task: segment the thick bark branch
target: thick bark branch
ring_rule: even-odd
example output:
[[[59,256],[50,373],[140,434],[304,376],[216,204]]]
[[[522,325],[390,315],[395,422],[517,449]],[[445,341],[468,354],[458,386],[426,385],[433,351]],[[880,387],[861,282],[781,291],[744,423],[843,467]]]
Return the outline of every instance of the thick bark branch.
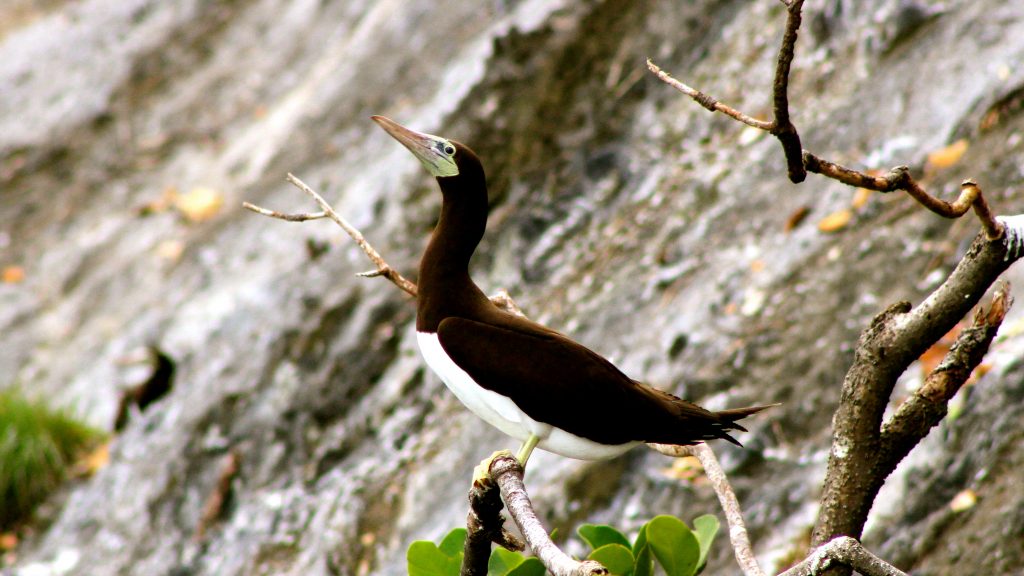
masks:
[[[519,539],[504,529],[504,516],[500,513],[503,507],[498,486],[491,482],[474,482],[469,494],[470,510],[467,517],[467,535],[464,547],[463,563],[460,572],[461,576],[482,576],[487,574],[492,542],[512,551],[522,551],[525,546]]]
[[[855,539],[843,536],[835,539],[815,549],[805,560],[782,573],[778,576],[817,576],[824,569],[829,567],[832,562],[851,568],[866,576],[906,576],[908,575],[882,560],[867,550]]]
[[[981,298],[987,289],[1020,255],[1012,246],[1019,232],[1008,225],[1005,234],[997,240],[989,240],[982,232],[947,280],[914,310],[906,303],[895,305],[876,317],[859,341],[854,361],[844,382],[840,403],[834,418],[834,434],[819,515],[812,537],[812,546],[818,546],[842,534],[859,538],[877,492],[899,462],[944,416],[948,400],[961,387],[984,356],[1010,304],[1010,299],[1005,289],[996,292],[990,313],[978,313],[973,327],[963,331],[943,362],[927,379],[924,386],[883,426],[882,417],[897,379],[915,359],[955,325]],[[845,569],[828,573],[845,574]]]

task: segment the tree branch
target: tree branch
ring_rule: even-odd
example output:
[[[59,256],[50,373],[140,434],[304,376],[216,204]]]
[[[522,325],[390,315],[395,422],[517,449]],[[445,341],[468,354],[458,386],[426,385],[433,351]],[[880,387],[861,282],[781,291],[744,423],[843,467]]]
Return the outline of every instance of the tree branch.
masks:
[[[502,497],[510,513],[533,552],[553,576],[584,576],[609,574],[608,570],[598,563],[591,560],[580,562],[573,559],[560,550],[551,540],[535,513],[523,483],[524,470],[514,456],[510,453],[497,455],[491,461],[489,469],[490,478],[499,486]]]
[[[907,576],[907,574],[894,567],[871,553],[856,540],[847,536],[841,536],[817,548],[803,561],[782,573],[778,576],[815,576],[834,562],[853,569],[866,576]]]
[[[812,535],[812,546],[820,545],[840,535],[859,537],[878,491],[899,462],[945,414],[947,400],[961,387],[984,356],[1011,302],[1005,288],[996,292],[989,314],[979,311],[973,327],[963,331],[941,365],[927,378],[924,386],[883,425],[882,419],[896,380],[922,353],[955,325],[980,299],[988,288],[1019,256],[1019,251],[1009,248],[1019,231],[1007,226],[1005,237],[992,241],[981,233],[947,280],[914,310],[907,302],[894,305],[875,318],[858,342],[854,361],[844,381],[840,402],[834,418],[833,440],[818,519]]]
[[[516,537],[504,529],[504,516],[500,513],[503,506],[497,485],[492,482],[474,482],[469,493],[470,510],[467,517],[467,535],[464,547],[463,563],[460,572],[461,576],[486,575],[491,551],[491,542],[495,543],[509,550],[520,551],[524,550],[524,544]]]
[[[673,78],[648,59],[647,66],[659,79],[675,88],[712,112],[721,112],[747,125],[769,132],[779,140],[785,155],[789,179],[794,183],[802,182],[809,171],[849,185],[885,193],[901,189],[932,212],[948,218],[958,218],[973,206],[990,240],[998,238],[1002,232],[1000,225],[993,216],[977,184],[972,180],[964,180],[959,198],[951,204],[931,195],[914,180],[906,166],[896,166],[884,177],[872,176],[820,158],[808,151],[802,150],[800,136],[790,117],[788,94],[789,77],[800,25],[803,0],[782,1],[787,7],[787,20],[778,56],[773,87],[773,119],[769,121],[758,120],[716,99]]]
[[[742,509],[727,477],[712,449],[705,443],[687,446],[650,443],[649,447],[662,454],[675,457],[693,456],[699,460],[721,504],[729,529],[729,536],[738,563],[746,576],[767,576],[756,560],[742,514]]]
[[[251,211],[268,217],[291,222],[302,222],[319,219],[329,218],[342,228],[356,243],[376,267],[375,270],[358,273],[357,276],[368,278],[383,276],[397,287],[413,297],[417,297],[417,285],[403,276],[386,262],[373,246],[367,241],[362,233],[336,212],[332,206],[319,194],[297,177],[289,173],[285,179],[311,197],[321,207],[321,212],[307,213],[285,213],[258,206],[248,202],[243,202],[242,206]],[[519,316],[526,317],[506,290],[502,289],[489,298],[498,308]]]
[[[756,120],[673,78],[649,61],[648,68],[662,80],[712,111],[719,111],[750,126],[770,132],[779,139],[785,153],[789,178],[794,184],[803,181],[808,170],[846,184],[882,192],[902,190],[927,209],[946,218],[959,218],[972,207],[984,228],[948,279],[915,310],[906,302],[896,304],[877,316],[858,341],[854,363],[844,380],[841,398],[834,420],[834,435],[819,515],[812,537],[812,545],[822,550],[843,535],[859,537],[877,492],[897,464],[945,414],[948,400],[960,388],[983,357],[1011,302],[1004,288],[996,293],[990,313],[978,313],[974,326],[963,333],[942,364],[928,378],[923,387],[885,424],[881,421],[897,378],[925,351],[975,306],[990,286],[1019,257],[1024,240],[1022,217],[995,218],[975,181],[964,180],[959,196],[951,203],[932,196],[912,178],[907,166],[898,166],[882,177],[862,173],[820,158],[800,148],[799,134],[790,119],[787,93],[792,60],[801,19],[802,0],[782,0],[787,7],[787,21],[780,48],[773,86],[773,121]],[[738,559],[748,544],[734,542]],[[848,568],[825,570],[830,574],[849,574]]]

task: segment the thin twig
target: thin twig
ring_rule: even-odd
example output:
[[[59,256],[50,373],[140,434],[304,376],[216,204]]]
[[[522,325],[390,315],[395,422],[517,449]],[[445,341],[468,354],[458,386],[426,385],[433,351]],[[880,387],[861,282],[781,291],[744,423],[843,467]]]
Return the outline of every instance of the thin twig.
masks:
[[[242,206],[247,209],[265,216],[292,222],[302,222],[306,221],[326,218],[327,214],[324,212],[288,214],[260,207],[248,202],[243,202]]]
[[[600,563],[590,560],[580,562],[573,559],[560,550],[552,541],[537,517],[523,483],[523,469],[516,458],[509,453],[497,455],[492,459],[489,469],[490,478],[499,486],[503,500],[529,546],[553,576],[585,576],[610,574]]]
[[[663,70],[648,59],[647,66],[659,79],[692,98],[703,107],[713,112],[717,111],[727,115],[745,124],[761,130],[771,131],[773,127],[773,122],[760,120],[749,116],[717,100],[710,96],[679,81]]]
[[[416,284],[406,279],[386,262],[366,239],[361,232],[342,217],[315,191],[290,172],[285,179],[313,198],[323,212],[307,214],[286,214],[247,203],[242,203],[245,208],[263,215],[288,221],[302,221],[328,217],[340,226],[357,244],[375,265],[377,269],[371,273],[361,273],[365,276],[382,276],[413,297],[417,296],[417,288]]]
[[[729,529],[729,535],[738,563],[746,576],[767,576],[756,560],[742,514],[742,509],[727,477],[712,449],[706,443],[684,446],[650,443],[649,447],[660,453],[676,457],[693,456],[699,460],[721,504]]]
[[[290,172],[285,179],[313,198],[322,210],[314,213],[285,213],[258,206],[248,202],[243,202],[243,207],[258,214],[286,221],[297,222],[328,218],[338,224],[356,243],[376,266],[375,270],[357,273],[359,277],[370,278],[383,276],[409,295],[416,297],[418,292],[417,285],[404,277],[388,264],[366,239],[362,233],[341,216],[315,191]],[[500,309],[521,317],[526,317],[509,293],[503,288],[489,298]]]
[[[779,141],[783,149],[786,160],[789,179],[794,183],[799,183],[805,180],[807,172],[803,163],[801,141],[798,131],[790,119],[788,95],[788,88],[791,66],[795,51],[795,45],[802,19],[801,15],[803,0],[794,0],[787,5],[787,20],[778,57],[773,87],[773,119],[771,132]]]
[[[788,95],[789,77],[800,25],[803,0],[782,1],[787,7],[787,19],[779,52],[773,84],[773,119],[769,121],[755,119],[674,78],[648,59],[647,66],[659,79],[687,95],[708,110],[721,112],[747,125],[769,132],[779,140],[783,148],[790,180],[795,183],[803,182],[807,172],[816,173],[849,185],[882,192],[903,190],[923,206],[935,213],[948,218],[960,218],[972,205],[989,239],[997,239],[1003,230],[991,212],[977,184],[970,179],[963,182],[961,194],[952,204],[931,195],[912,178],[906,166],[898,166],[883,177],[872,176],[825,160],[801,148],[799,132],[790,119]]]

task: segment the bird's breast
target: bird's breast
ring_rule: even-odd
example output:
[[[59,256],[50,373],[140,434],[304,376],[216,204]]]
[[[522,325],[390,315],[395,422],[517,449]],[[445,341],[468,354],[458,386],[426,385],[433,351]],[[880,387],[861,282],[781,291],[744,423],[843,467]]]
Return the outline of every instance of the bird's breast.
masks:
[[[568,457],[587,460],[601,460],[615,457],[635,446],[640,442],[611,445],[598,443],[535,420],[519,408],[512,399],[485,388],[478,383],[452,360],[444,350],[436,333],[417,332],[417,341],[421,352],[427,364],[466,407],[479,417],[504,433],[523,442],[532,434],[541,439],[538,445],[541,449]],[[617,425],[613,421],[608,425]]]

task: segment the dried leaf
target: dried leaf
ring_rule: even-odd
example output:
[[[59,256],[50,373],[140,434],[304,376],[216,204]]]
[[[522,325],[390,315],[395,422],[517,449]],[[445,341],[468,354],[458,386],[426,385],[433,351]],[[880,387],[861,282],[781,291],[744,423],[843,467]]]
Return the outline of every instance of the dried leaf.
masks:
[[[175,200],[175,208],[188,220],[196,223],[206,221],[216,216],[223,205],[224,200],[221,192],[212,188],[204,187],[196,187],[186,194],[178,196]]]
[[[855,195],[851,203],[851,207],[855,210],[860,210],[866,205],[873,195],[873,191],[865,188],[857,188]]]
[[[2,275],[2,281],[6,284],[16,284],[22,282],[25,278],[25,271],[23,267],[14,265],[3,268]]]
[[[157,245],[156,252],[158,257],[171,263],[177,262],[181,257],[185,248],[184,242],[180,240],[166,240],[161,242]]]
[[[927,158],[927,167],[935,169],[947,168],[956,164],[962,157],[969,147],[967,139],[960,139],[945,147],[930,153]]]
[[[820,232],[831,233],[836,232],[846,227],[852,219],[853,213],[850,209],[843,209],[827,216],[818,222],[818,228]]]
[[[105,442],[81,459],[75,466],[75,474],[78,476],[91,476],[109,463],[109,442]]]
[[[0,534],[0,550],[13,550],[18,544],[19,540],[17,534],[13,532],[5,532]]]
[[[137,212],[141,216],[145,216],[153,214],[157,214],[165,212],[174,205],[178,197],[178,193],[176,188],[172,186],[167,186],[162,192],[159,198],[150,201],[138,208]]]
[[[950,502],[950,509],[954,512],[961,512],[972,508],[977,502],[977,495],[972,489],[965,489],[957,494]]]
[[[661,472],[664,477],[677,480],[688,481],[692,481],[703,476],[703,469],[698,459],[691,456],[674,459],[672,466],[664,469]]]
[[[809,213],[810,211],[809,207],[805,206],[800,207],[789,215],[784,226],[784,231],[789,232],[799,226]]]
[[[957,324],[948,332],[936,342],[919,357],[922,378],[927,378],[942,361],[959,335],[964,326],[962,322]]]

